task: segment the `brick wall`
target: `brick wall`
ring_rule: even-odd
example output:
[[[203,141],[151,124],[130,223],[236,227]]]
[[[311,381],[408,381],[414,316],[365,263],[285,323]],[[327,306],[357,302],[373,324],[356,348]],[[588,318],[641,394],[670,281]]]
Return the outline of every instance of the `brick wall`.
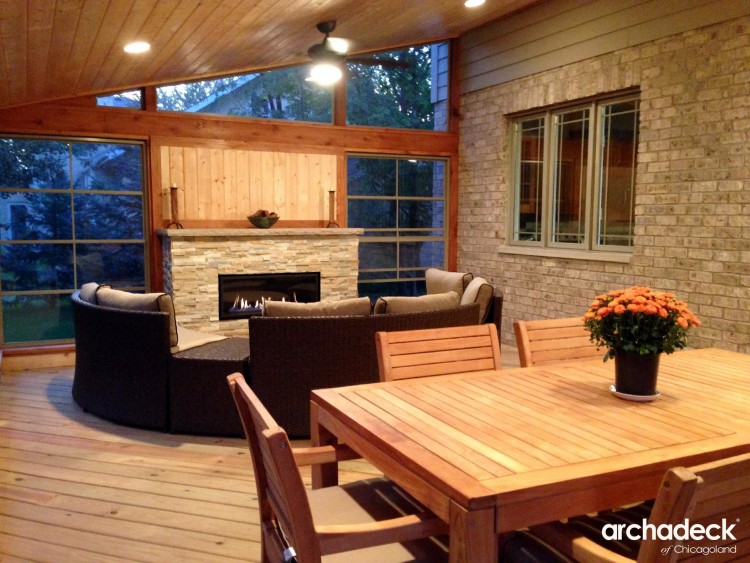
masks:
[[[690,344],[697,347],[713,346],[750,353],[750,18],[742,18],[669,37],[464,95],[461,100],[459,225],[458,230],[458,269],[482,275],[505,294],[503,340],[512,341],[512,321],[521,318],[549,318],[581,315],[594,295],[609,289],[639,284],[676,292],[700,317],[704,325],[691,334]],[[602,94],[639,86],[642,100],[635,211],[635,238],[631,264],[504,253],[509,215],[509,120],[505,114]]]

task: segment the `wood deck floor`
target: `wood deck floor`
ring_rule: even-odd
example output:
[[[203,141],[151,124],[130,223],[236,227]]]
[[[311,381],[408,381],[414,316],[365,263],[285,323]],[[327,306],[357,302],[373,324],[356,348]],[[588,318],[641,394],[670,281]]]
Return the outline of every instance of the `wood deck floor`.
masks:
[[[111,561],[171,562],[259,561],[259,534],[255,488],[250,458],[244,440],[173,435],[118,426],[83,412],[71,399],[72,368],[64,368],[0,374],[0,561],[102,562]],[[342,482],[371,476],[378,473],[363,460],[342,464]],[[309,469],[303,469],[303,476],[309,484]]]

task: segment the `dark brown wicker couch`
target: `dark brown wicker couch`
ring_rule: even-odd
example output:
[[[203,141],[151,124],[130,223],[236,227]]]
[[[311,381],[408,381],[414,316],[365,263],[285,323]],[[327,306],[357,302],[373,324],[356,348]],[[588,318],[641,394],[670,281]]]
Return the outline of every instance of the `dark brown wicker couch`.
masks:
[[[379,331],[396,331],[476,324],[479,316],[479,305],[473,304],[445,310],[407,314],[337,317],[254,317],[249,319],[250,343],[250,386],[280,425],[293,437],[308,437],[310,432],[309,400],[312,389],[352,385],[378,381],[378,368],[374,334]]]
[[[241,428],[225,379],[227,366],[244,366],[235,342],[221,341],[176,354],[170,353],[168,313],[126,310],[103,307],[83,301],[77,291],[72,297],[76,344],[76,365],[72,392],[76,402],[87,412],[124,425],[184,433],[241,436]],[[377,381],[378,377],[374,332],[475,324],[478,318],[478,304],[443,311],[362,317],[251,318],[250,323],[250,365],[245,373],[250,384],[279,422],[294,436],[307,436],[309,432],[309,397],[312,389]],[[490,320],[498,324],[502,315],[502,295],[494,299]]]
[[[235,371],[246,373],[249,348],[246,338],[232,338],[204,344],[176,354],[171,354],[169,332],[169,313],[127,310],[101,306],[81,300],[77,291],[72,297],[76,346],[76,362],[72,393],[77,404],[86,411],[119,424],[179,433],[242,436],[242,430],[225,377]]]

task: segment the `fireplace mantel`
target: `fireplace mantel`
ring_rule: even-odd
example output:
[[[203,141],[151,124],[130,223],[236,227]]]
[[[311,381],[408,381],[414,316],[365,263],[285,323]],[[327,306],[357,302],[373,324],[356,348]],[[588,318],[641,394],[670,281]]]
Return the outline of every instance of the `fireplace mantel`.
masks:
[[[157,234],[164,238],[208,238],[221,237],[228,238],[285,237],[297,238],[302,237],[345,237],[358,236],[363,233],[363,229],[335,228],[281,228],[259,229],[254,228],[216,229],[185,229],[174,228],[157,230]]]
[[[333,228],[280,228],[262,229],[246,228],[242,229],[160,229],[156,232],[162,239],[164,289],[173,296],[177,320],[181,325],[192,329],[229,335],[247,335],[247,320],[219,321],[218,290],[218,275],[296,272],[321,272],[321,300],[336,300],[357,296],[358,244],[362,229]]]

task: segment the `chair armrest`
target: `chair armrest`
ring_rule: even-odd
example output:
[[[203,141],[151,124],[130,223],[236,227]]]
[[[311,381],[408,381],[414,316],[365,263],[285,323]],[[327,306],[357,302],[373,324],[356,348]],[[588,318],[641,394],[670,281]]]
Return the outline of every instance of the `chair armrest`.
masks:
[[[585,537],[572,528],[561,522],[553,522],[538,526],[534,526],[530,528],[531,533],[544,541],[554,548],[577,561],[584,563],[632,563],[634,560],[613,552]]]
[[[295,461],[298,466],[315,465],[357,459],[361,458],[361,456],[345,444],[337,444],[335,445],[294,448],[293,453]]]
[[[319,537],[322,555],[326,555],[340,552],[393,543],[397,543],[445,534],[449,531],[446,524],[430,513],[419,513],[381,521],[369,523],[345,525],[323,525],[314,527]]]

